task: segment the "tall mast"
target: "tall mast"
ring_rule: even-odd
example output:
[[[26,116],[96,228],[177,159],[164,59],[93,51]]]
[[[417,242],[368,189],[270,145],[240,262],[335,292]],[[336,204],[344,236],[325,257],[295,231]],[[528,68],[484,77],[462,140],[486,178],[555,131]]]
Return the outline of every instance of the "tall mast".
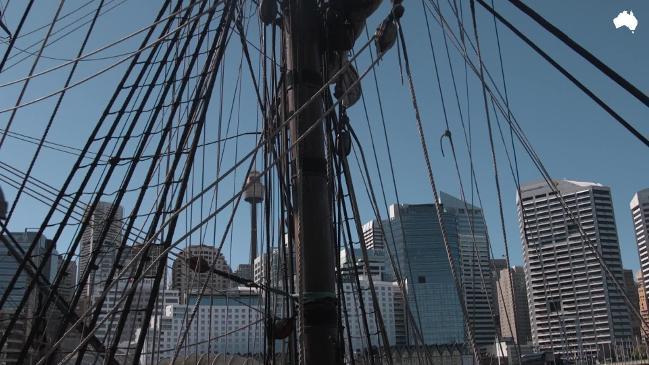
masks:
[[[293,178],[294,223],[295,233],[297,278],[300,296],[299,319],[300,363],[312,365],[328,365],[338,363],[338,344],[334,252],[331,233],[329,199],[330,195],[327,177],[323,128],[317,127],[296,146],[291,155],[291,164],[294,170]],[[310,99],[322,85],[322,21],[316,0],[288,0],[283,19],[287,92],[286,105],[289,117]],[[290,140],[295,141],[323,115],[323,100],[318,98],[302,110],[290,123]]]

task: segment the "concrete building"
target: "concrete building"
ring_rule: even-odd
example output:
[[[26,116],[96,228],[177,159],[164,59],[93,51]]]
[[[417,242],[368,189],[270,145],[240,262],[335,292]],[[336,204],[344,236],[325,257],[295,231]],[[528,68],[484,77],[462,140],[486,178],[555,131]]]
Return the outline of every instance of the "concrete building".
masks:
[[[172,357],[174,351],[178,346],[181,357],[196,354],[220,353],[229,354],[253,354],[263,352],[265,343],[264,330],[264,303],[257,292],[248,288],[231,288],[225,293],[202,297],[196,314],[190,324],[190,316],[196,301],[196,297],[191,295],[188,299],[188,304],[170,304],[165,306],[162,313],[151,319],[140,363],[144,365],[157,364]],[[187,330],[187,336],[181,341],[183,333]]]
[[[598,260],[598,253],[619,284],[624,284],[624,278],[610,189],[600,184],[563,180],[552,180],[558,194],[543,181],[524,185],[517,199],[524,257],[533,344],[541,350],[549,350],[568,358],[580,360],[597,357],[601,359],[624,356],[615,350],[631,341],[631,330],[628,309],[623,298],[623,291],[617,288]],[[562,209],[561,196],[570,214],[576,218],[577,222],[572,221],[569,214]],[[582,238],[582,229],[588,241]]]
[[[98,320],[96,336],[105,343],[109,344],[115,341],[116,329],[121,317],[126,316],[123,329],[117,342],[129,344],[134,338],[136,329],[140,326],[144,319],[145,310],[152,291],[153,283],[155,279],[156,265],[152,266],[150,270],[144,272],[142,280],[137,283],[133,281],[139,259],[138,255],[144,247],[142,244],[132,246],[126,246],[119,261],[118,268],[125,271],[121,279],[116,280],[117,273],[113,279],[117,282],[108,289]],[[145,259],[145,270],[163,250],[162,245],[152,245]],[[124,307],[125,302],[121,301],[134,284],[136,286],[133,300],[128,309]],[[89,299],[91,304],[97,303],[104,292],[103,286],[97,287]],[[134,264],[128,266],[126,265],[135,259]]]
[[[283,287],[283,282],[281,272],[281,259],[279,249],[273,248],[270,256],[265,252],[255,258],[253,270],[253,279],[255,283],[261,284],[277,288]],[[266,273],[267,262],[270,262],[270,271]],[[270,277],[270,281],[267,280],[266,275],[267,273]]]
[[[379,251],[385,250],[385,246],[386,242],[382,231],[381,226],[376,220],[372,220],[362,226],[364,239],[367,248]]]
[[[506,259],[502,258],[502,259],[491,259],[492,287],[492,303],[496,317],[496,322],[497,324],[496,329],[498,336],[503,337],[500,334],[500,314],[498,290],[498,282],[500,278],[500,272],[508,267]]]
[[[193,256],[201,257],[215,269],[229,273],[232,272],[223,254],[218,252],[217,248],[213,246],[197,245],[192,245],[183,249],[177,256],[172,265],[172,288],[180,291],[182,296],[201,290],[205,282],[209,280],[206,290],[204,294],[208,295],[221,293],[225,290],[233,286],[231,281],[221,276],[208,272],[198,274],[188,266],[187,260]]]
[[[349,328],[353,350],[360,351],[367,349],[368,345],[363,323],[362,318],[361,303],[364,303],[370,336],[371,346],[378,347],[381,343],[379,329],[374,314],[373,304],[369,289],[369,283],[366,276],[361,276],[360,283],[363,297],[361,301],[356,283],[350,280],[343,283],[343,291],[345,299],[348,323],[343,323],[344,326]],[[398,289],[396,283],[374,280],[374,285],[386,332],[390,346],[394,346],[396,342],[395,313],[395,300]],[[350,353],[347,330],[343,331],[345,337],[344,342],[347,349],[347,353]]]
[[[490,268],[491,259],[489,238],[482,210],[479,208],[443,192],[440,192],[440,199],[446,213],[454,215],[455,221],[453,225],[446,228],[450,230],[456,230],[457,234],[461,260],[460,265],[467,309],[476,344],[479,348],[486,349],[492,346],[496,336],[495,307],[492,303],[492,272]]]
[[[112,220],[108,221],[113,204],[106,202],[99,202],[92,214],[87,210],[84,214],[84,219],[86,219],[90,213],[89,223],[82,233],[81,237],[79,253],[79,268],[78,276],[84,295],[88,297],[92,296],[97,286],[102,287],[108,278],[107,275],[115,262],[115,257],[117,248],[121,243],[123,237],[122,232],[123,207],[116,207]],[[88,267],[89,262],[93,253],[98,255],[94,265],[90,269],[90,273],[87,280],[82,280],[83,274]],[[105,238],[101,240],[103,229],[108,226]]]
[[[366,275],[365,262],[360,248],[355,248],[353,253],[349,250],[341,250],[340,255],[340,263],[343,276],[352,278],[355,273],[354,265],[360,276],[361,275]],[[374,280],[387,280],[393,276],[386,273],[386,256],[383,250],[368,249],[369,271]]]
[[[636,343],[642,339],[641,331],[641,320],[636,313],[639,313],[639,307],[638,284],[635,279],[633,271],[624,269],[624,279],[625,293],[631,303],[631,306],[627,302],[631,326],[633,341]]]
[[[512,338],[515,344],[521,345],[531,343],[531,331],[525,280],[525,273],[523,267],[518,266],[511,269],[504,268],[499,274],[498,297],[499,302],[498,306],[500,311],[499,317],[500,323],[500,332],[502,338]],[[509,274],[511,273],[511,281]]]
[[[253,267],[249,264],[245,263],[243,264],[239,264],[236,270],[235,271],[235,275],[236,275],[242,278],[250,280],[253,280]]]
[[[642,273],[640,271],[638,274],[638,282],[640,283],[638,286],[638,301],[639,303],[638,308],[642,319],[641,332],[641,336],[644,341],[648,341],[649,327],[649,303],[644,285],[642,285],[643,281]]]
[[[62,298],[66,300],[68,303],[71,301],[75,291],[77,287],[77,265],[76,261],[72,260],[69,264],[67,268],[63,278],[59,286],[59,290],[58,291]],[[53,257],[52,269],[53,268],[51,277],[54,278],[58,270],[62,265],[65,258],[63,255],[58,255],[54,254]]]
[[[642,314],[647,324],[649,319],[649,313],[647,307],[649,288],[649,197],[649,188],[637,192],[632,198],[630,203],[630,207],[640,262],[640,274],[638,278],[639,307],[641,311],[645,308]]]

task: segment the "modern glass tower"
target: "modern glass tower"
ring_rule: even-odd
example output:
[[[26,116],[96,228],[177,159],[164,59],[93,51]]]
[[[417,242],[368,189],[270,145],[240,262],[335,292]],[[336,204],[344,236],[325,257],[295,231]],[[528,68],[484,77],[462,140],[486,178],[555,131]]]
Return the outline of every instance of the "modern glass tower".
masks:
[[[464,321],[460,302],[450,268],[449,263],[436,213],[435,204],[404,204],[390,206],[389,219],[382,221],[385,235],[373,235],[385,240],[391,249],[400,272],[406,283],[408,302],[426,344],[462,344],[465,340]],[[460,264],[460,251],[456,230],[449,230],[449,243],[456,263]],[[456,224],[454,216],[444,212],[444,223],[450,225]],[[415,333],[412,328],[407,329],[407,342],[414,343]],[[379,242],[365,242],[369,247],[381,247]],[[394,271],[388,259],[386,273],[388,274]],[[369,224],[365,227],[376,227],[378,224]],[[406,320],[405,325],[410,328]]]
[[[461,259],[460,263],[465,298],[469,319],[477,346],[484,349],[493,345],[496,337],[496,325],[495,319],[497,307],[492,301],[492,279],[490,247],[487,229],[483,215],[482,209],[465,202],[441,191],[440,198],[446,214],[454,217],[454,224],[447,225],[447,230],[457,232],[457,236]]]
[[[44,323],[32,320],[39,309],[39,303],[42,296],[38,289],[34,288],[30,293],[25,306],[18,316],[17,321],[8,337],[7,342],[0,353],[0,364],[17,364],[18,356],[28,335],[32,331],[43,331]],[[16,309],[26,293],[27,287],[31,285],[33,278],[24,270],[19,276],[4,305],[0,310],[0,333],[4,332],[9,320],[16,315]],[[19,264],[4,245],[0,243],[0,296],[3,296],[8,289],[8,285],[18,268]],[[41,265],[43,258],[43,254],[52,242],[41,235],[31,256],[34,265]],[[11,234],[23,251],[27,250],[36,237],[36,232],[13,232]],[[47,277],[51,271],[51,259],[47,257],[43,271]]]

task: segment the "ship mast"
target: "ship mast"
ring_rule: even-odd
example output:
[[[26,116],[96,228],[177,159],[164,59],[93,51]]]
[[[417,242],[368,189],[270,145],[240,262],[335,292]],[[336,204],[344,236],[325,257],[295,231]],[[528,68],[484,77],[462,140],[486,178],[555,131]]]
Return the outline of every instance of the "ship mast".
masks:
[[[329,202],[330,193],[328,185],[324,144],[324,133],[322,127],[316,127],[297,144],[291,155],[291,165],[293,169],[292,193],[294,204],[294,220],[297,278],[300,296],[299,319],[300,363],[313,365],[337,363],[339,347],[338,343],[334,254],[330,222],[331,218]],[[307,103],[322,85],[322,21],[316,0],[289,0],[283,16],[283,34],[285,43],[286,87],[286,108],[288,117]],[[323,109],[322,99],[318,98],[306,106],[290,123],[290,138],[294,142],[322,117]]]

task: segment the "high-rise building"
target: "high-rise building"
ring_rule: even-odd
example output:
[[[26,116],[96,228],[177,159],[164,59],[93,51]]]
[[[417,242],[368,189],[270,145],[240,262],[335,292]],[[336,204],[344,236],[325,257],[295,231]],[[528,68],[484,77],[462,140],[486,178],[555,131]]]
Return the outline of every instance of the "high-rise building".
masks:
[[[641,272],[638,272],[638,304],[639,302],[638,308],[642,319],[641,332],[641,338],[645,341],[647,341],[649,332],[649,302],[647,298],[646,290],[644,285],[642,285],[643,281],[643,277]]]
[[[635,279],[633,271],[624,269],[624,279],[625,293],[631,304],[627,303],[628,308],[633,340],[637,342],[641,339],[641,319],[637,315],[639,312],[638,284]]]
[[[600,263],[598,254],[617,282],[623,285],[624,279],[610,189],[600,184],[563,180],[552,180],[553,189],[549,188],[544,181],[524,185],[517,198],[524,255],[526,279],[533,343],[538,348],[552,351],[568,358],[584,359],[596,356],[609,358],[615,354],[619,348],[631,340],[631,329],[627,307],[623,297],[623,290],[617,287]],[[565,203],[570,214],[562,209],[561,196]],[[582,230],[587,239],[582,238]]]
[[[531,331],[526,288],[524,267],[517,266],[510,269],[506,268],[501,271],[499,275],[498,295],[500,315],[499,314],[500,326],[500,331],[502,339],[512,338],[515,343],[520,345],[531,343]]]
[[[4,193],[1,187],[0,188],[0,220],[2,220],[6,219],[8,203],[7,202],[5,199]]]
[[[426,344],[456,344],[465,342],[464,320],[459,295],[451,271],[434,204],[405,204],[390,206],[388,220],[365,225],[366,229],[383,226],[386,235],[379,235],[376,231],[372,233],[372,238],[364,243],[369,247],[379,248],[378,241],[384,240],[392,248],[397,268],[393,268],[388,259],[385,272],[392,273],[394,269],[399,270],[405,282],[407,293],[407,302]],[[448,229],[449,245],[457,266],[461,263],[457,229]],[[407,336],[397,336],[400,341],[404,340],[411,344],[415,343],[415,331],[411,328],[398,328],[394,330],[400,333],[407,332]],[[447,227],[455,226],[455,215],[446,212],[442,212],[444,223]],[[405,326],[411,321],[401,321]],[[461,273],[460,268],[456,266],[456,272]],[[365,237],[370,234],[366,230]]]
[[[109,217],[113,204],[106,202],[99,202],[92,213],[87,210],[84,214],[84,219],[89,218],[88,225],[82,233],[80,244],[79,270],[78,272],[79,284],[82,288],[84,295],[88,297],[92,296],[96,287],[102,287],[108,278],[108,274],[115,261],[116,250],[122,242],[122,231],[123,207],[116,208],[112,219],[109,222]],[[90,273],[87,280],[82,280],[93,253],[97,256],[94,264],[90,269]],[[106,226],[108,226],[106,234],[103,240],[101,236],[103,231]]]
[[[398,263],[402,276],[406,279],[409,292],[408,302],[412,313],[426,312],[431,303],[414,295],[422,288],[423,296],[432,295],[443,301],[442,305],[453,309],[454,316],[442,319],[453,323],[449,328],[449,333],[440,332],[438,336],[430,336],[430,344],[454,342],[464,342],[463,337],[457,337],[460,333],[464,333],[462,309],[457,295],[435,210],[435,205],[430,204],[422,205],[403,205],[399,208],[395,205],[390,206],[390,219],[382,222],[372,221],[363,226],[366,246],[372,251],[371,259],[383,254],[386,243],[396,248],[395,259],[399,259]],[[481,209],[445,193],[441,193],[440,198],[443,208],[444,223],[464,290],[464,297],[476,345],[484,349],[492,345],[496,337],[496,324],[494,318],[498,311],[493,302],[493,285],[488,234]],[[385,280],[393,279],[392,268],[389,262],[384,258],[386,268],[380,277]],[[371,269],[373,273],[382,267],[372,261]],[[431,272],[440,273],[433,279],[429,279],[424,275]],[[434,316],[425,315],[432,321]],[[363,267],[362,261],[356,264]],[[427,326],[422,321],[422,328]],[[422,257],[424,253],[429,256]]]
[[[366,275],[365,261],[360,248],[354,248],[353,254],[349,249],[341,250],[340,255],[340,263],[343,276],[348,277],[353,277],[357,269],[359,275]],[[373,249],[368,249],[367,251],[369,264],[369,272],[374,280],[388,280],[391,276],[386,273],[386,259],[384,251]]]
[[[283,287],[283,283],[281,269],[280,256],[279,249],[273,248],[271,254],[265,253],[256,257],[254,261],[253,272],[253,279],[255,283],[261,284],[277,288]],[[268,261],[270,264],[270,270],[267,274],[266,269]],[[270,281],[267,280],[266,276],[268,273]]]
[[[368,249],[373,249],[379,251],[385,250],[385,238],[383,237],[383,233],[381,229],[381,225],[376,221],[374,220],[362,225],[364,240]]]
[[[487,229],[481,209],[441,191],[440,199],[446,213],[454,216],[454,224],[447,226],[447,230],[456,230],[460,252],[460,265],[466,305],[476,345],[482,348],[486,348],[493,345],[496,335],[495,308],[492,301],[492,280],[490,246]]]
[[[500,271],[508,267],[507,260],[503,258],[501,259],[492,259],[491,262],[491,268],[496,272],[494,273],[498,276],[500,272]]]
[[[190,268],[188,260],[193,257],[201,257],[215,269],[229,273],[232,272],[223,254],[218,252],[217,248],[213,246],[199,245],[192,245],[183,249],[177,256],[172,265],[172,288],[181,291],[181,296],[200,291],[205,283],[208,282],[204,294],[218,294],[229,288],[233,285],[231,281],[223,277],[208,271],[200,274]]]
[[[243,263],[238,265],[237,269],[235,271],[235,275],[248,280],[253,280],[253,268],[250,264],[246,263]]]
[[[69,303],[72,299],[75,290],[77,286],[77,266],[76,261],[72,260],[69,264],[60,283],[58,292],[65,301]],[[53,269],[51,277],[54,278],[58,270],[62,265],[65,258],[63,255],[53,255],[53,260],[52,267]]]
[[[96,282],[91,296],[87,297],[89,305],[98,305],[101,297],[105,294],[97,321],[95,335],[107,346],[114,343],[118,344],[120,349],[117,354],[121,363],[131,363],[133,359],[126,356],[132,354],[135,347],[134,342],[137,328],[141,327],[144,320],[149,298],[153,295],[152,289],[156,274],[157,265],[162,263],[155,261],[163,251],[163,246],[155,243],[149,247],[146,257],[143,258],[144,270],[139,281],[134,280],[137,266],[142,258],[141,253],[145,246],[141,244],[131,246],[125,246],[117,266],[118,270],[113,277],[110,287],[105,291],[105,282]],[[132,303],[126,308],[124,298],[135,285]],[[118,338],[117,328],[120,320],[123,320],[123,326]],[[108,278],[109,272],[102,272],[103,278]],[[161,306],[159,302],[156,309],[161,311]],[[122,271],[122,276],[117,280],[117,276]],[[128,265],[129,261],[134,263]]]
[[[641,312],[644,305],[645,311],[641,313],[646,323],[649,323],[649,311],[646,306],[649,301],[648,292],[649,294],[649,201],[649,188],[637,192],[632,198],[630,205],[636,240],[640,262],[640,274],[638,278],[639,305]],[[643,333],[642,338],[646,337],[646,331],[642,331]]]
[[[508,268],[507,260],[503,258],[501,259],[491,259],[492,289],[492,304],[495,313],[497,326],[496,325],[496,330],[498,333],[499,338],[500,336],[500,314],[498,290],[498,282],[500,278],[500,272],[504,269]]]
[[[3,307],[0,311],[0,333],[4,333],[6,326],[12,317],[18,316],[17,320],[8,337],[6,343],[0,352],[0,364],[17,364],[18,357],[28,336],[31,331],[43,331],[46,323],[33,320],[39,308],[39,303],[42,298],[41,292],[36,288],[30,292],[25,305],[20,314],[16,314],[16,309],[26,293],[28,288],[32,283],[32,278],[27,272],[23,270],[7,297]],[[8,289],[8,284],[18,269],[19,263],[10,253],[5,244],[0,244],[0,296],[4,295]],[[36,242],[36,246],[30,257],[35,266],[41,265],[45,250],[53,243],[42,235]],[[15,232],[11,234],[23,251],[27,251],[31,244],[36,238],[36,232]],[[51,271],[51,261],[48,257],[43,270],[47,279],[51,281],[49,275]]]

